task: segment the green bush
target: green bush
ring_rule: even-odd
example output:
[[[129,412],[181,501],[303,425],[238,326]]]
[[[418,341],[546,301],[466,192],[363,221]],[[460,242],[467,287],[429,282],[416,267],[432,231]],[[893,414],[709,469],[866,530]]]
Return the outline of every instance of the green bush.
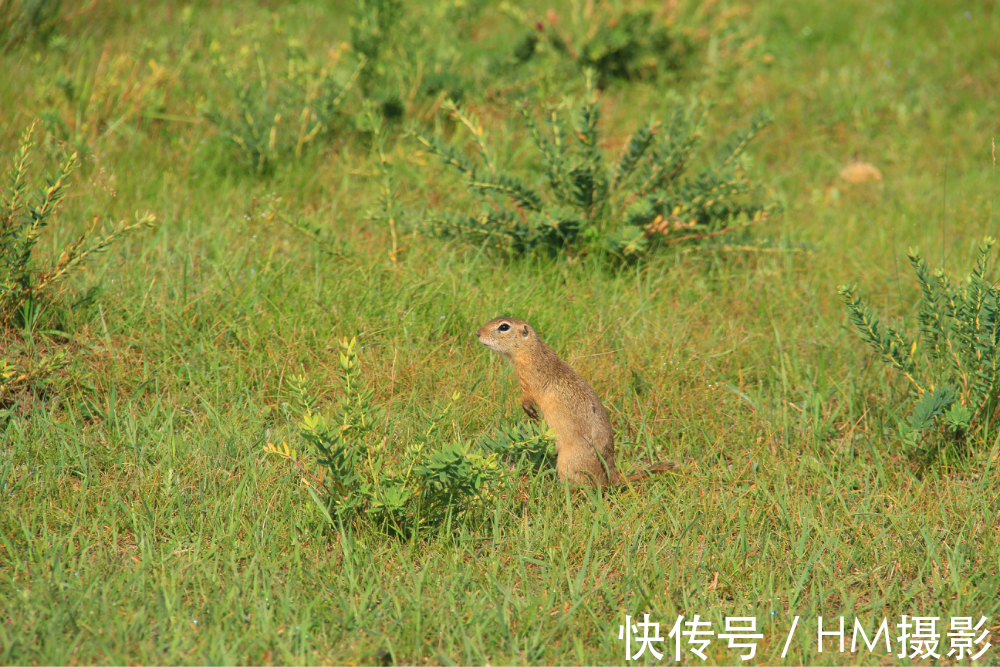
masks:
[[[220,136],[235,149],[246,167],[258,175],[270,174],[282,160],[301,157],[306,149],[331,136],[347,122],[344,110],[346,98],[361,71],[361,66],[346,80],[338,81],[337,59],[334,55],[325,63],[308,57],[298,40],[286,40],[283,54],[277,58],[269,57],[273,50],[261,47],[262,35],[256,25],[234,32],[233,39],[240,47],[228,53],[217,43],[212,44],[214,68],[225,83],[228,94],[223,99],[211,102],[202,112],[206,119],[218,127]],[[284,31],[275,25],[272,36],[283,37]]]
[[[478,446],[487,451],[495,453],[517,467],[526,462],[533,470],[555,469],[556,459],[554,431],[542,431],[539,423],[529,421],[510,426],[502,426],[491,432],[481,435],[477,441]]]
[[[474,137],[476,158],[468,159],[463,151],[427,134],[413,134],[422,146],[460,174],[481,203],[477,213],[470,215],[447,210],[426,217],[424,224],[432,234],[463,239],[476,246],[490,246],[514,255],[539,250],[577,255],[601,250],[621,259],[633,259],[668,243],[706,239],[763,221],[777,206],[763,203],[742,168],[740,158],[753,137],[770,122],[764,114],[754,118],[745,132],[735,134],[713,161],[692,176],[686,176],[702,139],[700,131],[703,115],[678,108],[667,123],[652,122],[633,132],[617,159],[612,159],[602,148],[599,107],[588,76],[588,98],[571,113],[560,107],[549,108],[540,127],[525,103],[520,106],[521,114],[543,163],[544,179],[540,184],[499,168],[479,120],[450,103],[447,107],[452,117]]]
[[[974,266],[964,282],[955,286],[941,268],[932,271],[916,249],[910,249],[908,255],[921,290],[917,313],[920,329],[919,338],[911,338],[904,332],[882,322],[866,301],[856,294],[856,287],[844,285],[838,289],[851,323],[876,354],[878,359],[902,375],[906,380],[913,407],[901,430],[905,441],[914,446],[924,445],[924,451],[935,449],[943,442],[965,439],[969,434],[992,427],[1000,409],[1000,288],[987,278],[988,258],[995,240],[987,236],[977,250]]]
[[[441,427],[459,396],[455,395],[448,406],[421,425],[412,440],[401,446],[389,442],[388,434],[395,430],[406,433],[406,428],[394,423],[383,407],[374,403],[372,390],[362,388],[356,338],[340,344],[341,392],[335,414],[329,418],[316,411],[316,400],[306,388],[304,378],[295,378],[290,386],[302,415],[299,425],[300,436],[309,447],[321,469],[319,473],[312,473],[295,451],[287,446],[265,446],[268,452],[297,460],[305,472],[310,495],[331,521],[370,523],[392,534],[406,535],[422,527],[436,525],[469,509],[475,501],[490,490],[491,484],[499,478],[497,454],[479,452],[471,444],[460,442],[439,443],[444,439]]]
[[[53,221],[65,197],[69,177],[78,165],[79,160],[76,151],[63,156],[61,164],[54,175],[47,176],[46,185],[35,188],[34,193],[29,194],[28,169],[35,145],[33,140],[34,124],[24,134],[8,175],[8,182],[2,189],[2,207],[0,211],[0,330],[6,330],[23,315],[23,307],[39,300],[50,298],[56,287],[74,271],[82,268],[95,255],[108,249],[123,236],[137,229],[151,225],[156,217],[147,214],[130,223],[122,222],[96,235],[93,228],[63,248],[55,261],[39,262],[36,256],[37,244],[42,231]]]
[[[61,249],[55,261],[38,258],[38,242],[44,229],[56,219],[66,194],[69,177],[78,165],[77,152],[63,154],[60,167],[32,192],[29,183],[29,166],[34,148],[34,124],[24,133],[4,185],[0,186],[0,347],[4,356],[0,358],[0,420],[10,416],[10,409],[20,394],[28,390],[46,389],[53,372],[68,363],[67,350],[36,345],[34,354],[25,350],[18,327],[33,329],[44,304],[52,299],[57,289],[73,272],[84,268],[88,261],[134,230],[152,225],[156,217],[147,214],[130,223],[121,222],[98,233],[92,228]]]
[[[686,38],[670,29],[664,20],[649,9],[629,9],[616,2],[575,3],[568,25],[563,25],[555,11],[549,10],[545,22],[532,22],[522,10],[505,3],[504,10],[525,28],[525,32],[505,61],[507,67],[515,67],[538,59],[570,61],[580,71],[591,69],[596,73],[598,85],[603,87],[611,81],[655,80],[665,73],[682,69],[693,48]]]
[[[363,64],[359,76],[359,84],[366,97],[370,96],[379,79],[385,76],[382,56],[394,39],[393,32],[405,14],[401,0],[357,0],[350,19],[350,36],[352,49],[362,60]]]
[[[356,0],[350,19],[350,41],[352,51],[361,63],[359,86],[366,100],[375,103],[386,120],[395,121],[406,115],[422,116],[421,109],[430,106],[439,98],[461,99],[472,86],[467,73],[470,68],[463,60],[468,56],[460,50],[456,41],[465,38],[463,29],[482,8],[482,1],[447,0],[428,7],[392,0]],[[441,35],[451,35],[454,39],[442,40]]]

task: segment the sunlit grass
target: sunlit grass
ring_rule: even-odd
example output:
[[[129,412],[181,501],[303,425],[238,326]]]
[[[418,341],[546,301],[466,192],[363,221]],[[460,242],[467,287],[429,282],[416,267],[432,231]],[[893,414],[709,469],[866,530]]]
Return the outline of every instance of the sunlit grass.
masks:
[[[888,317],[911,319],[915,293],[904,259],[908,245],[959,273],[984,233],[998,234],[998,179],[989,155],[998,107],[1000,16],[990,4],[831,3],[816,7],[775,0],[756,4],[735,25],[764,40],[733,68],[707,59],[686,84],[716,106],[711,116],[720,136],[766,105],[776,118],[750,152],[755,176],[786,204],[784,215],[753,234],[768,250],[678,249],[634,267],[611,268],[599,261],[532,258],[512,262],[406,233],[392,262],[389,230],[364,221],[380,183],[363,138],[337,140],[261,180],[239,171],[198,114],[198,101],[218,84],[208,77],[208,47],[234,24],[279,14],[288,32],[319,51],[347,39],[346,17],[324,5],[194,7],[187,23],[181,6],[103,3],[55,47],[18,49],[2,56],[0,143],[8,153],[29,121],[58,106],[48,95],[58,73],[96,77],[103,53],[155,60],[172,73],[165,115],[82,137],[92,156],[78,175],[64,216],[84,229],[97,213],[120,219],[150,209],[160,220],[82,273],[32,330],[11,333],[0,356],[68,345],[74,359],[49,389],[22,397],[3,430],[0,463],[0,663],[621,663],[625,654],[617,629],[627,615],[649,613],[665,634],[677,616],[699,614],[721,628],[725,616],[756,616],[762,633],[756,660],[766,664],[885,663],[884,655],[815,653],[815,617],[859,616],[868,628],[901,615],[988,616],[999,645],[998,443],[973,441],[974,455],[921,468],[904,456],[896,423],[908,410],[902,386],[873,360],[845,324],[835,286],[857,280]],[[516,381],[505,364],[476,342],[470,332],[499,313],[524,317],[599,391],[617,428],[619,468],[665,456],[681,462],[681,473],[610,495],[565,489],[551,471],[524,472],[516,490],[491,496],[461,521],[405,541],[325,523],[289,462],[263,453],[266,442],[296,441],[286,378],[301,373],[331,403],[340,337],[359,335],[363,373],[399,422],[429,413],[458,390],[464,396],[444,437],[470,439],[495,425],[521,420]],[[455,183],[410,145],[390,149],[401,203],[412,208],[461,196]],[[668,103],[656,84],[612,85],[603,93],[607,136],[619,137]],[[273,194],[284,210],[329,234],[334,256],[264,212]],[[475,100],[499,146],[513,145],[506,102]],[[884,180],[851,186],[837,174],[854,157],[879,167]],[[779,657],[793,616],[804,619],[784,661]],[[733,664],[736,655],[713,641],[709,662]],[[482,40],[505,24],[487,10]],[[408,435],[403,426],[388,441],[402,447]],[[43,237],[50,252],[71,238]]]

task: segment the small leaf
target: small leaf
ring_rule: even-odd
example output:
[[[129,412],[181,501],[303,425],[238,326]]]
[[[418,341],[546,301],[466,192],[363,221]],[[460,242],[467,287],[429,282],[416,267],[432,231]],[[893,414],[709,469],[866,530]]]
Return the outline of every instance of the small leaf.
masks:
[[[955,400],[956,394],[955,389],[949,385],[944,385],[931,392],[925,392],[915,407],[914,411],[908,421],[909,430],[913,434],[918,435],[932,426],[937,418],[946,412]]]

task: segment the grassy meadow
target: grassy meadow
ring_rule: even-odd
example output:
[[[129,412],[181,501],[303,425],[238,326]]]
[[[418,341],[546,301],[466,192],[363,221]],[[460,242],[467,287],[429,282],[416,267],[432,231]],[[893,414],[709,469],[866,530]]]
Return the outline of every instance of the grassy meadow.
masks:
[[[18,369],[0,404],[0,661],[4,664],[454,664],[601,664],[626,662],[618,625],[647,612],[665,637],[676,617],[700,615],[720,633],[726,616],[754,616],[762,634],[752,664],[918,664],[868,649],[816,652],[816,617],[860,619],[867,632],[902,615],[933,616],[988,616],[993,646],[975,664],[1000,663],[1000,438],[988,428],[971,433],[966,448],[923,461],[910,455],[899,430],[913,406],[904,383],[850,330],[836,286],[853,282],[885,318],[915,333],[918,288],[905,253],[912,245],[963,281],[983,235],[1000,235],[1000,182],[991,141],[1000,138],[1000,8],[996,1],[674,2],[654,5],[692,45],[682,68],[655,79],[610,82],[599,91],[605,148],[616,155],[637,124],[695,98],[710,104],[703,152],[710,153],[760,109],[774,117],[745,153],[746,172],[783,211],[739,233],[668,246],[637,262],[613,263],[598,254],[509,256],[426,234],[419,222],[427,207],[467,206],[467,193],[454,175],[402,134],[408,125],[448,139],[456,129],[442,109],[448,87],[421,85],[442,70],[461,73],[461,104],[477,113],[500,162],[540,173],[515,107],[520,94],[551,102],[584,95],[583,78],[545,60],[497,75],[489,58],[509,51],[520,27],[501,4],[427,0],[407,6],[412,40],[432,45],[410,64],[388,43],[368,87],[350,50],[352,2],[242,2],[65,2],[49,35],[32,35],[0,52],[0,147],[6,171],[25,129],[38,120],[31,178],[42,184],[68,146],[81,152],[63,208],[38,241],[41,264],[95,224],[151,212],[157,223],[125,237],[3,328],[0,355]],[[471,332],[498,314],[525,318],[602,396],[616,430],[619,469],[670,457],[681,469],[629,489],[603,493],[560,486],[553,469],[516,468],[511,481],[444,524],[399,537],[363,523],[331,523],[311,497],[298,465],[263,448],[284,443],[313,458],[299,434],[289,378],[302,375],[326,413],[337,407],[340,340],[358,336],[361,376],[387,414],[375,431],[384,446],[401,451],[456,392],[461,394],[433,442],[462,442],[523,421],[517,383],[506,362],[480,345]],[[245,166],[204,110],[231,98],[214,59],[221,53],[272,58],[290,38],[352,86],[339,102],[344,123],[260,174]],[[387,125],[386,161],[401,214],[393,227],[372,216],[385,181],[360,118],[363,95],[377,100],[390,83],[400,91],[401,118]],[[855,159],[878,167],[881,179],[854,184],[839,174]],[[704,664],[740,664],[739,652],[716,639]],[[552,15],[523,3],[528,21],[551,21]],[[566,25],[572,6],[555,2],[552,11]],[[802,619],[787,648],[784,641],[795,615]],[[684,664],[703,664],[684,644]]]

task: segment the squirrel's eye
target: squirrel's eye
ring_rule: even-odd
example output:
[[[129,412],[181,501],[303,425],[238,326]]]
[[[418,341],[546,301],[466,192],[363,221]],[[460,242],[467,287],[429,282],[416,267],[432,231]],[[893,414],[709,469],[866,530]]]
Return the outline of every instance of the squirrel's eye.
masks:
[[[498,328],[499,331],[504,332],[508,331],[510,329],[510,325],[506,323],[502,323]]]

